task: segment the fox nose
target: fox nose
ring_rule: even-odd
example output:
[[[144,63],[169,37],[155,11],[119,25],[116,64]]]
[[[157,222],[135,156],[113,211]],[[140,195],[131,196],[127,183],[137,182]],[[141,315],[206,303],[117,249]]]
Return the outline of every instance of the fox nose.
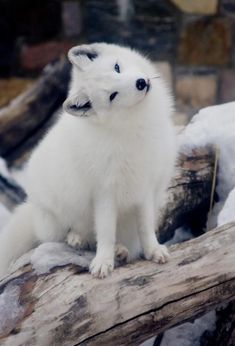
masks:
[[[139,90],[143,90],[147,87],[147,83],[146,83],[145,79],[141,78],[139,79],[137,79],[136,84],[136,88]]]

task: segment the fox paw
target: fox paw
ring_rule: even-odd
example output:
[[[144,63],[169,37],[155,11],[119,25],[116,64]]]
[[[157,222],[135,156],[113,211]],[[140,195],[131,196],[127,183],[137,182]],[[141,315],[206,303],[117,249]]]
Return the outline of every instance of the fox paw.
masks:
[[[129,253],[128,249],[124,246],[120,244],[117,244],[115,247],[115,259],[119,262],[126,262],[124,263],[128,262],[129,257]]]
[[[145,258],[151,260],[157,263],[163,264],[169,261],[170,255],[166,246],[164,245],[159,245],[161,244],[157,245],[151,253],[144,257],[147,257]]]
[[[72,231],[69,231],[69,233],[67,235],[66,241],[68,245],[72,247],[77,250],[81,250],[88,249],[89,247],[89,245],[87,241],[83,240],[79,234]]]
[[[100,257],[96,256],[92,261],[90,265],[90,271],[93,276],[97,278],[104,278],[108,276],[113,270],[114,266],[113,259],[105,257]]]

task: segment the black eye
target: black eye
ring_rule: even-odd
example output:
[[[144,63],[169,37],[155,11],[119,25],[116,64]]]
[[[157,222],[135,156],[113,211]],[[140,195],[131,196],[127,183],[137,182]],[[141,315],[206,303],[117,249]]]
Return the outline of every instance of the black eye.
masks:
[[[118,63],[116,63],[114,67],[116,72],[119,73],[120,73],[120,67]]]
[[[113,101],[116,96],[117,96],[118,92],[115,92],[111,94],[109,100],[110,98],[110,102]]]

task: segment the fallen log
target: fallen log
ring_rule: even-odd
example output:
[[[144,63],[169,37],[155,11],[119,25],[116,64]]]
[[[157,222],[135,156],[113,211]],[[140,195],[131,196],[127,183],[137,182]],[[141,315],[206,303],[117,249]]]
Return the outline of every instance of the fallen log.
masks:
[[[212,332],[205,332],[202,336],[200,340],[200,345],[203,346],[234,346],[235,344],[235,301],[228,303],[228,306],[217,309],[216,314],[217,319],[216,324],[216,329]]]
[[[46,124],[47,122],[55,111],[62,103],[66,97],[70,74],[70,65],[65,58],[61,58],[60,60],[47,66],[41,76],[27,91],[20,95],[7,106],[0,110],[0,156],[6,158],[9,162],[16,159],[30,147],[37,142],[42,135],[42,128],[45,132]],[[30,144],[26,144],[30,139]]]
[[[216,163],[215,150],[211,147],[199,148],[192,150],[188,153],[181,153],[179,157],[175,176],[168,191],[167,203],[159,224],[157,231],[160,242],[164,242],[170,239],[173,235],[175,229],[183,225],[187,225],[190,229],[195,230],[195,234],[197,235],[201,234],[206,222],[207,217],[210,207],[211,198],[213,193],[213,179],[216,172]]]
[[[83,271],[87,269],[87,264],[76,265],[66,264],[61,268],[55,265],[47,272],[38,272],[28,265],[10,275],[0,282],[0,325],[1,345],[102,345],[137,345],[141,342],[175,325],[199,316],[220,304],[235,300],[235,254],[234,250],[235,234],[235,223],[222,226],[192,240],[171,247],[171,259],[169,263],[161,265],[146,261],[142,261],[117,268],[111,276],[103,280],[95,279]]]

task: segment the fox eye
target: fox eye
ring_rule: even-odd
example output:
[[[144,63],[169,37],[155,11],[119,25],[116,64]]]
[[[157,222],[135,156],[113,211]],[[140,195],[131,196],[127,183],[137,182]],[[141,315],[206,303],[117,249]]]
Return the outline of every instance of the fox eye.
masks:
[[[118,92],[115,92],[111,94],[109,98],[110,100],[111,103],[117,95],[118,93]]]
[[[118,73],[120,73],[120,67],[118,63],[116,63],[114,67],[115,71]]]

